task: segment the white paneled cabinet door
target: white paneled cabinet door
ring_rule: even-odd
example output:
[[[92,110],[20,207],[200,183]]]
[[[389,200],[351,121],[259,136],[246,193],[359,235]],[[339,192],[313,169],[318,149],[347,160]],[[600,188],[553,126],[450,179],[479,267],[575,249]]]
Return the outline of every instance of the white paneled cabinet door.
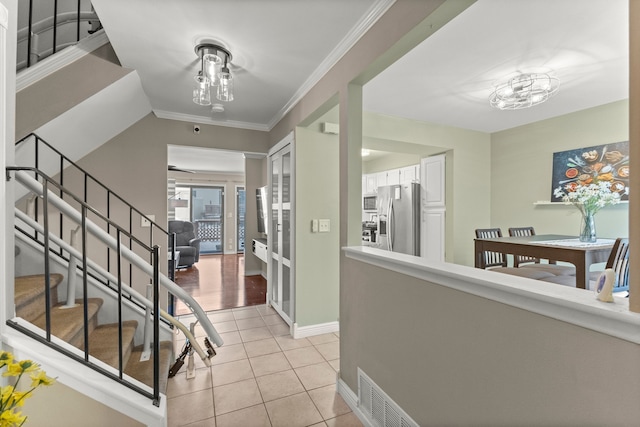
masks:
[[[421,160],[420,176],[421,188],[421,212],[421,256],[430,260],[444,262],[445,256],[445,216],[446,212],[445,193],[445,154],[425,158]]]
[[[268,302],[290,326],[294,323],[294,301],[293,297],[294,289],[292,270],[292,208],[293,184],[292,143],[286,143],[289,137],[281,142],[283,146],[279,144],[274,147],[274,152],[269,154],[270,221],[268,239],[269,262],[268,267]]]

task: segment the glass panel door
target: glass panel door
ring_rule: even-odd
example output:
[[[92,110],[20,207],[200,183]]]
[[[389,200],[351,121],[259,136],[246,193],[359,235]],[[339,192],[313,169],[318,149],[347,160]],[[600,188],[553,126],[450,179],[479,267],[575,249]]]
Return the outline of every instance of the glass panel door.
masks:
[[[271,222],[270,226],[269,243],[271,255],[269,269],[269,302],[290,326],[294,322],[293,285],[291,263],[291,240],[292,236],[291,229],[292,218],[291,211],[292,206],[291,167],[291,145],[287,144],[284,148],[270,156],[270,207],[271,211],[270,218]]]
[[[196,234],[201,240],[200,253],[223,253],[224,244],[224,187],[191,187],[191,214],[195,229]]]

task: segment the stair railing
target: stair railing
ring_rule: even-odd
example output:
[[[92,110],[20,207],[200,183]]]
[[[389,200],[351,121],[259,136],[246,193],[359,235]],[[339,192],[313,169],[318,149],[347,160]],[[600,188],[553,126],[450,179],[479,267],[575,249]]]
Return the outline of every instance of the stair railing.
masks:
[[[27,17],[26,27],[20,28],[17,35],[18,51],[17,69],[19,70],[30,67],[45,58],[68,46],[72,45],[102,28],[98,17],[89,2],[82,2],[78,1],[75,9],[69,7],[71,2],[47,1],[33,2],[35,1],[18,1],[19,15]],[[45,17],[38,21],[34,21],[34,16]],[[92,10],[81,10],[88,5]],[[47,43],[40,43],[44,39]]]
[[[118,249],[118,241],[88,218],[80,213],[59,196],[53,193],[47,194],[43,185],[29,175],[28,171],[32,172],[39,177],[62,192],[69,195],[85,209],[93,213],[117,229],[123,234],[128,235],[126,231],[80,200],[75,195],[42,172],[28,167],[7,167],[7,175],[11,171],[15,171],[16,180],[40,197],[47,195],[47,199],[58,209],[77,224],[86,223],[87,231],[106,244],[112,249]],[[194,298],[178,285],[161,273],[158,281],[166,290],[180,299],[190,310],[198,320],[209,338],[218,346],[222,346],[224,342],[201,307]],[[149,276],[153,275],[153,270],[158,264],[149,264],[131,249],[126,247],[119,247],[123,257]],[[87,271],[89,260],[83,253],[83,271]],[[137,297],[144,301],[147,299],[138,293]],[[136,241],[142,246],[145,244],[130,236],[130,238]],[[209,346],[205,340],[205,346]],[[70,251],[74,249],[69,247]]]
[[[126,228],[127,233],[150,246],[157,244],[162,247],[166,245],[172,265],[176,265],[175,233],[170,233],[134,206],[53,146],[36,134],[32,133],[16,142],[16,162],[22,166],[28,166],[39,170],[51,177],[57,177],[57,181],[61,186],[65,186],[66,177],[71,176],[75,183],[81,182],[80,188],[75,188],[75,194],[83,194],[81,201],[92,206],[104,206],[102,213],[106,218],[121,224],[121,221],[115,221],[114,216],[122,212],[126,212],[128,224]],[[138,235],[133,224],[139,224],[143,221],[149,225],[149,231],[147,236]],[[64,224],[61,214],[58,226],[58,237],[64,238]],[[109,272],[111,268],[111,254],[107,249],[105,263]],[[168,312],[173,315],[173,307],[174,295],[170,293]],[[133,283],[133,270],[129,267],[128,282]],[[36,202],[34,217],[39,218],[39,207]],[[171,270],[168,275],[172,281],[176,278]],[[65,193],[59,191],[59,196],[63,198]],[[129,247],[134,242],[130,238]],[[107,232],[111,231],[107,224]],[[104,195],[104,199],[99,198]]]
[[[161,308],[160,309],[160,316],[167,321],[182,331],[185,335],[203,361],[207,364],[209,357],[197,342],[195,337],[189,329],[182,323]],[[153,303],[149,297],[145,297],[134,289],[125,283],[122,289],[123,294],[139,302],[149,310],[153,310]],[[70,258],[77,259],[81,259],[82,255],[80,251],[68,243],[54,235],[49,234],[51,241],[70,254]],[[87,266],[112,283],[117,284],[119,279],[113,275],[98,264],[89,258],[87,260]],[[45,234],[44,228],[19,209],[15,208],[15,217],[19,219],[30,227],[37,231],[41,235]],[[149,344],[144,346],[146,350],[150,350],[151,343],[149,339]],[[75,276],[78,272],[68,269],[69,273]],[[145,325],[145,331],[149,327]],[[69,295],[66,300],[69,301]]]
[[[87,233],[95,234],[94,228],[100,228],[87,218],[89,213],[110,224],[116,232],[116,243],[113,248],[117,253],[117,267],[120,272],[125,249],[119,244],[123,235],[133,239],[127,232],[114,223],[108,220],[78,198],[67,192],[68,196],[81,205],[81,213],[76,210],[65,202],[66,208],[56,201],[57,197],[48,187],[53,186],[65,193],[65,189],[41,172],[31,168],[9,167],[7,171],[7,178],[10,179],[10,172],[15,172],[16,180],[43,199],[43,224],[41,229],[44,243],[45,309],[45,333],[44,337],[13,321],[8,321],[7,324],[75,360],[91,368],[150,399],[155,406],[159,406],[160,399],[159,378],[159,356],[160,352],[159,331],[159,294],[158,246],[150,247],[134,239],[141,249],[150,254],[154,262],[150,276],[154,289],[153,311],[154,315],[154,349],[152,393],[124,377],[122,330],[122,279],[118,278],[118,374],[116,375],[99,364],[91,361],[90,356],[88,298],[88,278]],[[53,305],[51,300],[50,279],[51,268],[50,256],[52,237],[49,231],[49,210],[52,206],[64,213],[66,217],[81,225],[82,243],[82,252],[80,256],[82,260],[83,286],[83,357],[52,340],[51,309]],[[25,171],[30,171],[42,179],[42,184]]]
[[[48,220],[49,216],[48,210],[50,205],[55,207],[67,218],[81,225],[83,246],[82,251],[84,301],[85,305],[84,314],[85,333],[84,346],[84,360],[79,359],[75,354],[52,342],[51,338],[49,269],[49,257],[45,255],[46,305],[46,339],[12,322],[7,322],[12,326],[79,361],[146,396],[153,399],[154,404],[159,405],[159,321],[160,313],[159,298],[159,283],[179,297],[190,307],[203,326],[209,337],[220,347],[223,343],[204,312],[191,296],[159,272],[158,265],[158,246],[148,247],[112,221],[105,217],[41,171],[31,167],[7,167],[7,181],[14,172],[16,181],[24,185],[27,189],[43,199],[43,225],[41,231],[44,238],[44,253],[49,254],[50,237]],[[123,378],[122,351],[122,343],[119,344],[119,375],[116,376],[89,361],[89,349],[87,303],[87,268],[89,263],[86,244],[87,234],[91,234],[109,247],[117,252],[119,318],[120,338],[122,334],[122,298],[123,292],[121,270],[123,258],[149,276],[154,287],[153,292],[154,376],[153,395]],[[121,245],[122,236],[133,241],[151,255],[152,263],[148,263],[132,250]],[[103,221],[116,231],[116,239],[88,218],[89,213]],[[81,213],[61,198],[64,193],[81,207]],[[215,353],[209,341],[204,339],[210,357]],[[78,251],[69,245],[64,244],[65,248],[69,253]],[[55,187],[61,195],[60,197],[49,190],[49,186]],[[56,245],[62,245],[63,239],[56,238]],[[34,178],[28,173],[34,173]],[[42,179],[42,184],[36,178]],[[148,301],[145,297],[140,300]]]

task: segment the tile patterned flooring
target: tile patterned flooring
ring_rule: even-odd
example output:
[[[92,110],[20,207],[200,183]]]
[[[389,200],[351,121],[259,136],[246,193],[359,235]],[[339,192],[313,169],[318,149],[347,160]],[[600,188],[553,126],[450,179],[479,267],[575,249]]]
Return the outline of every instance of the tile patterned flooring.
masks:
[[[235,426],[242,427],[281,426],[285,427],[310,426],[340,427],[363,426],[336,391],[337,372],[339,368],[339,334],[327,334],[294,340],[289,333],[289,327],[272,308],[262,305],[209,312],[209,317],[225,342],[211,360],[212,366],[207,368],[196,354],[194,358],[196,371],[195,379],[186,379],[187,362],[167,384],[168,427],[187,426],[194,427],[215,426],[220,427]],[[175,339],[176,355],[183,349],[184,340],[182,334]],[[196,324],[195,331],[196,338],[204,336],[203,328]],[[187,326],[193,320],[193,316],[184,316],[179,319]]]

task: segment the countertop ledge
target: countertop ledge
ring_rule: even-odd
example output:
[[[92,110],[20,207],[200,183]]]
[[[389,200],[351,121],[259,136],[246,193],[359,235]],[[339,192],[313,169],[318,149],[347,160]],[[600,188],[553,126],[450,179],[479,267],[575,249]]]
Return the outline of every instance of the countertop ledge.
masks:
[[[640,313],[629,312],[628,298],[615,297],[615,303],[605,303],[597,300],[593,292],[525,278],[454,264],[428,261],[422,258],[369,247],[343,247],[344,254],[349,258],[373,265],[443,286],[478,296],[589,329],[634,343],[640,344]]]

